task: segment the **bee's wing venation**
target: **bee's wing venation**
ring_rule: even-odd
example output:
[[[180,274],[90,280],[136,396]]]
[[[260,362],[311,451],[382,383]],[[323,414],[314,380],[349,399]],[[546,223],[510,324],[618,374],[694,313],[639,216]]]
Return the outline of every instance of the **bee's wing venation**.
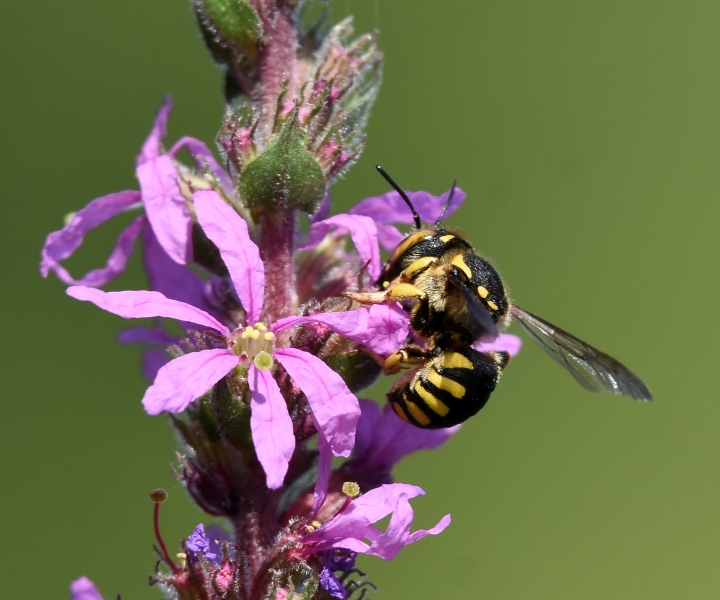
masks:
[[[482,303],[474,290],[470,289],[462,279],[451,271],[448,271],[447,276],[448,281],[459,290],[467,304],[470,314],[478,326],[478,330],[471,333],[478,339],[486,333],[496,337],[500,334],[491,315]]]
[[[645,384],[622,364],[608,355],[596,349],[561,329],[514,305],[510,306],[510,315],[516,319],[527,334],[556,361],[568,370],[584,388],[594,392],[609,391],[615,394],[627,396],[639,401],[652,401],[651,393]]]

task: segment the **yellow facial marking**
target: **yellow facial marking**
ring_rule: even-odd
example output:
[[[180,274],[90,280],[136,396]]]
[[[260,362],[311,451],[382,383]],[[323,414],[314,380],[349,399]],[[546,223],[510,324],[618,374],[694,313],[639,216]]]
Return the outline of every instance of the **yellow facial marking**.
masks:
[[[465,262],[462,254],[457,254],[452,260],[452,265],[460,269],[468,278],[468,279],[472,279],[472,272]]]
[[[400,418],[409,423],[411,423],[410,419],[407,416],[405,412],[400,404],[396,402],[392,402],[391,405],[394,411]]]
[[[465,356],[456,352],[447,352],[449,353],[441,354],[440,361],[441,368],[447,369],[460,368],[473,370],[473,363]]]
[[[498,310],[498,306],[493,302],[491,301],[487,301],[487,304],[490,309],[496,311]]]
[[[421,425],[426,425],[430,423],[430,418],[422,411],[418,405],[406,399],[405,401],[405,405],[408,411],[413,418]]]
[[[455,237],[454,235],[449,234],[447,235],[442,236],[439,238],[442,242],[446,243]]]
[[[477,291],[479,296],[483,299],[484,299],[489,295],[489,291],[483,286],[478,286]]]
[[[447,415],[449,411],[449,407],[422,386],[421,382],[418,382],[415,386],[414,391],[421,397],[428,407],[436,413],[441,416]]]
[[[448,391],[453,397],[460,399],[464,397],[466,391],[464,386],[448,378],[442,376],[433,369],[429,373],[427,379],[439,389]],[[417,385],[416,390],[417,392]]]
[[[393,299],[401,299],[424,298],[426,297],[426,293],[413,285],[405,283],[399,283],[392,288],[389,292],[389,297]]]
[[[437,258],[429,256],[415,260],[410,266],[405,269],[404,273],[409,279],[416,273],[425,269],[435,262],[437,262]]]

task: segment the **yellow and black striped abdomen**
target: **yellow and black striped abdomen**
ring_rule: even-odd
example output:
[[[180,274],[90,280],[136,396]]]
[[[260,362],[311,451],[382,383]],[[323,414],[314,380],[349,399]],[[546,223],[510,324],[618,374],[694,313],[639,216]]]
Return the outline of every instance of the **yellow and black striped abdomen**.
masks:
[[[397,415],[417,427],[433,429],[449,427],[463,422],[475,414],[484,406],[497,383],[502,367],[495,355],[480,353],[467,346],[456,347],[428,360],[410,379],[403,377],[391,389],[387,397]]]

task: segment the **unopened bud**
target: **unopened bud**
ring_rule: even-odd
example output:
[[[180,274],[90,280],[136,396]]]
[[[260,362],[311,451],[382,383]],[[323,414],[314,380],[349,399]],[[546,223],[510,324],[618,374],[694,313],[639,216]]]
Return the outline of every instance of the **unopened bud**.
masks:
[[[308,213],[314,213],[320,205],[325,194],[326,182],[322,168],[307,149],[301,136],[297,120],[297,108],[290,115],[277,136],[272,140],[265,151],[247,165],[240,177],[238,188],[242,199],[247,207],[257,212],[287,210],[298,210]]]
[[[215,46],[228,47],[243,55],[254,57],[257,52],[257,44],[262,34],[262,23],[258,14],[246,0],[195,0],[195,9],[199,18],[200,24],[207,42],[216,59],[220,58]]]

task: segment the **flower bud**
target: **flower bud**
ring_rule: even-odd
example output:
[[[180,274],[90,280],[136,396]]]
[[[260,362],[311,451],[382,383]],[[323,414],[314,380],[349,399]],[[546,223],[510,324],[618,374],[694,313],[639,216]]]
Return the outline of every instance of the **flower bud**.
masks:
[[[240,177],[238,188],[241,198],[247,207],[257,214],[267,211],[287,211],[298,210],[308,213],[314,213],[319,207],[325,194],[326,182],[322,169],[311,153],[307,149],[299,128],[296,108],[291,113],[277,136],[271,140],[266,150],[246,166]]]
[[[258,42],[263,32],[262,22],[257,12],[246,0],[194,0],[194,6],[204,38],[214,58],[220,63],[239,62],[242,55],[252,58],[258,53]],[[239,55],[233,60],[233,54]]]

